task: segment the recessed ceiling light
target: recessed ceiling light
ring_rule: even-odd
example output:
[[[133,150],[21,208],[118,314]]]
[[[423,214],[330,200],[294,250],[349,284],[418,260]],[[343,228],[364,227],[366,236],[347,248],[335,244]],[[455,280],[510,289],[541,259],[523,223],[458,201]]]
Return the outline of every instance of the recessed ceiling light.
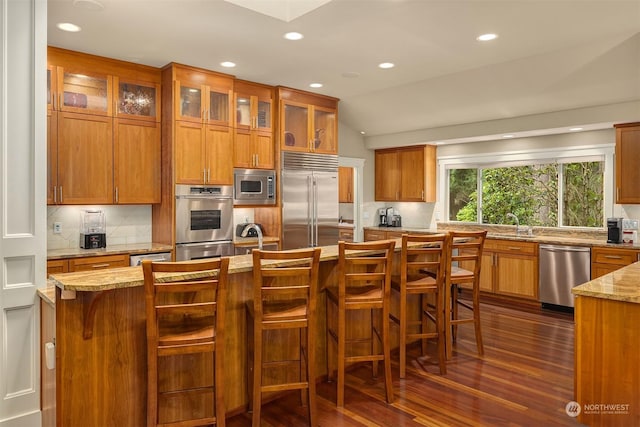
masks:
[[[323,87],[323,84],[321,83],[311,83],[309,86],[313,88],[319,88]]]
[[[69,32],[77,32],[82,31],[80,27],[74,24],[70,23],[59,23],[58,22],[57,27],[61,30]]]
[[[481,41],[490,41],[495,39],[498,37],[497,34],[489,33],[488,34],[484,34],[477,37],[476,40]]]
[[[299,40],[303,38],[304,37],[301,33],[295,32],[289,32],[285,34],[284,37],[285,38],[289,40]]]
[[[388,62],[383,62],[378,65],[379,68],[386,69],[394,68],[395,64]]]
[[[569,129],[571,131],[579,131],[584,129],[581,127],[574,127]]]
[[[516,135],[510,134],[506,134],[501,137],[505,138],[512,138]]]
[[[74,0],[73,2],[73,6],[75,7],[82,8],[87,10],[100,11],[104,9],[104,6],[99,2],[95,0]]]
[[[220,65],[227,68],[232,68],[236,66],[237,65],[233,62],[229,61],[223,61],[225,62],[221,62]]]
[[[361,136],[362,135],[365,135],[367,133],[364,131],[360,131]]]

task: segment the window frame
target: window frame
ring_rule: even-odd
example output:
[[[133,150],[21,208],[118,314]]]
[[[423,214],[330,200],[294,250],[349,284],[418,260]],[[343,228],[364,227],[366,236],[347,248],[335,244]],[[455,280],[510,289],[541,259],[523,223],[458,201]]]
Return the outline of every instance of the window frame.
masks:
[[[440,221],[452,223],[462,223],[462,222],[449,219],[449,169],[477,169],[478,176],[477,181],[478,206],[477,221],[469,224],[482,224],[482,182],[481,178],[482,169],[528,165],[539,163],[556,163],[561,164],[587,161],[604,160],[603,185],[603,226],[598,228],[603,228],[607,217],[612,217],[614,209],[615,180],[614,171],[614,160],[615,143],[589,146],[569,147],[554,149],[535,149],[519,151],[450,156],[438,157],[438,188],[439,198],[442,215]],[[558,223],[555,227],[568,229],[583,228],[592,229],[596,227],[579,227],[562,225],[563,214],[561,205],[562,200],[558,197]]]

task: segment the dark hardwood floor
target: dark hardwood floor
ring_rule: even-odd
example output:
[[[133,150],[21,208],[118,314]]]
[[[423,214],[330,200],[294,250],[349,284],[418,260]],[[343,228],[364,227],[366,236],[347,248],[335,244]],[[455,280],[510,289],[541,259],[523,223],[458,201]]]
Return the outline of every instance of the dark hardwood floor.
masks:
[[[581,424],[565,414],[565,405],[573,399],[573,356],[574,340],[572,316],[548,311],[513,309],[483,303],[481,310],[485,355],[481,358],[477,356],[472,325],[460,325],[452,359],[448,362],[446,375],[439,374],[434,347],[430,347],[429,355],[415,360],[420,351],[416,345],[410,349],[406,379],[398,379],[398,352],[392,354],[395,402],[388,406],[384,399],[383,376],[372,379],[370,365],[358,366],[348,372],[344,410],[335,407],[335,383],[322,382],[318,386],[319,425],[328,427],[343,426],[576,426]],[[306,408],[299,406],[299,394],[293,393],[263,405],[262,426],[307,426]],[[250,426],[251,414],[241,414],[226,420],[229,427]]]

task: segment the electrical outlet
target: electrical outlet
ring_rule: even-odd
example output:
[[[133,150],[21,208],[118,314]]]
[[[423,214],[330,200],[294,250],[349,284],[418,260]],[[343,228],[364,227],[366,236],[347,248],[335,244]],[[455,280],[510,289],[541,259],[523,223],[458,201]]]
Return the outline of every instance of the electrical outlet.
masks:
[[[628,230],[637,230],[638,228],[638,220],[630,219],[623,219],[623,221],[622,228]]]
[[[53,233],[56,234],[60,234],[62,229],[62,226],[60,222],[54,222],[53,225]]]

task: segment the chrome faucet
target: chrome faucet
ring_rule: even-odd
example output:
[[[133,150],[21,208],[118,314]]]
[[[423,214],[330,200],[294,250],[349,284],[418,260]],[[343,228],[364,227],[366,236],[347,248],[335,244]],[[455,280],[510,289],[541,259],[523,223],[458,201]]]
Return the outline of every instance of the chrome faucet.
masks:
[[[252,223],[247,226],[246,230],[253,229],[256,231],[258,239],[258,249],[261,250],[263,249],[263,236],[261,228],[254,223]]]
[[[515,220],[516,224],[516,235],[519,235],[520,233],[519,219],[518,218],[515,214],[509,212],[506,215],[507,218],[512,218]]]

